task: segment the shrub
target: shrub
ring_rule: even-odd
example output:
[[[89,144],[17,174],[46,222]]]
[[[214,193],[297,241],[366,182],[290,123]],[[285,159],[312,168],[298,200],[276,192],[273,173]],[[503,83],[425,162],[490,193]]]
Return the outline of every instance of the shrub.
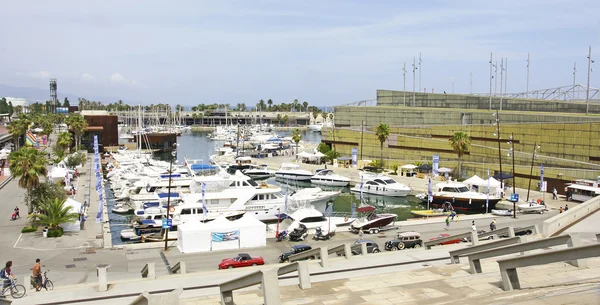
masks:
[[[58,229],[49,229],[47,235],[47,237],[61,237],[63,234],[63,230],[60,226]]]
[[[37,227],[35,226],[25,226],[21,231],[21,233],[28,233],[35,232],[37,231]]]

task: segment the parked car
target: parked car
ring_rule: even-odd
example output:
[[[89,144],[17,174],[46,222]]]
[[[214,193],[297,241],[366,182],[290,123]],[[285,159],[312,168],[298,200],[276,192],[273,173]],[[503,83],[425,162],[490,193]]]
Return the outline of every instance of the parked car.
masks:
[[[514,227],[515,236],[518,236],[529,235],[533,234],[533,231],[529,229],[527,230],[519,231],[517,231],[521,229],[520,227],[516,227],[515,229]],[[504,234],[499,237],[506,238],[510,237],[507,235],[509,234]]]
[[[289,261],[289,256],[293,255],[313,249],[312,248],[312,247],[308,245],[304,244],[299,244],[301,245],[296,245],[292,246],[290,251],[283,253],[279,256],[279,262],[284,262]],[[317,257],[315,257],[310,257],[306,259],[313,259]]]
[[[494,236],[492,235],[488,235],[490,236],[482,237],[478,237],[479,241],[490,240],[494,239]],[[487,232],[484,230],[478,230],[477,233],[477,235],[481,235],[482,234]],[[463,237],[462,240],[464,242],[469,242],[470,239]]]
[[[407,248],[419,248],[423,246],[423,242],[420,237],[420,233],[416,232],[402,232],[398,233],[396,239],[390,240],[385,243],[385,249],[389,251],[393,251],[400,250]]]
[[[373,241],[369,240],[359,240],[355,242],[354,245],[360,245],[364,243],[367,245],[367,253],[377,253],[381,252],[380,248],[379,248],[378,244]],[[352,254],[355,255],[361,254],[361,251],[353,250],[352,249]]]
[[[458,238],[451,240],[442,242],[436,245],[446,245],[460,243],[464,241],[460,238]],[[452,235],[445,233],[441,233],[443,234],[440,234],[436,237],[430,239],[430,241],[432,241],[445,238],[450,236]]]
[[[239,253],[237,257],[224,259],[218,264],[219,269],[229,269],[241,267],[251,266],[264,265],[264,259],[259,256],[255,257],[251,257],[248,253]]]

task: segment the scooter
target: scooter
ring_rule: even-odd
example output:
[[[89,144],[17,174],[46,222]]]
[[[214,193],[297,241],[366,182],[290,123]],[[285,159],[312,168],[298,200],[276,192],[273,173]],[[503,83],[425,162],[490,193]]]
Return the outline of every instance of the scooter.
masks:
[[[286,230],[281,231],[277,236],[276,239],[277,242],[280,242],[286,239],[288,234]]]
[[[303,224],[299,224],[301,225],[299,227],[294,229],[289,235],[289,240],[292,241],[303,241],[308,235],[308,231],[307,227]]]
[[[315,230],[315,234],[313,235],[313,239],[318,240],[329,240],[334,234],[333,232],[327,233],[329,234],[323,234],[321,227],[317,227]]]

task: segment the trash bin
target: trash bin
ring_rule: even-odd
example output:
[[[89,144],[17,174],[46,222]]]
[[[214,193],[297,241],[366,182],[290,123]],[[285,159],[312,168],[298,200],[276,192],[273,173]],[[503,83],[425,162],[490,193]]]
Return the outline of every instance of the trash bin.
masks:
[[[46,226],[43,230],[43,237],[46,238],[47,238],[48,230],[48,229]]]

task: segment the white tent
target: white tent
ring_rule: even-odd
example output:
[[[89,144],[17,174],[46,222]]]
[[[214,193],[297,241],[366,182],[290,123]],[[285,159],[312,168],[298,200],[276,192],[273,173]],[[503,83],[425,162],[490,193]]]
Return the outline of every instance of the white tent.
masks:
[[[484,180],[484,186],[486,186],[488,185],[488,181],[489,179],[489,185],[491,188],[496,187],[500,187],[500,182],[494,178],[492,177],[491,177],[487,180]]]
[[[216,250],[221,250],[245,248],[266,246],[266,225],[252,216],[247,214],[240,219],[233,221],[229,221],[224,217],[220,217],[210,222],[205,223],[195,222],[188,222],[178,227],[178,247],[181,252],[185,253],[204,252]]]
[[[436,171],[439,173],[451,173],[453,170],[449,168],[441,167],[443,168],[440,168]]]
[[[471,185],[475,185],[478,186],[483,185],[487,183],[486,180],[483,179],[476,175],[475,175],[465,180],[464,179],[463,183]]]
[[[404,169],[409,169],[411,170],[417,168],[417,166],[412,164],[407,164],[402,166],[399,168]]]
[[[321,158],[326,156],[326,155],[318,151],[314,154],[314,157]]]
[[[65,208],[66,207],[70,206],[71,208],[70,213],[74,213],[81,214],[82,208],[82,203],[79,202],[71,198],[67,198],[67,199],[64,204]],[[75,222],[63,223],[62,223],[58,226],[62,227],[65,232],[76,232],[80,231],[80,222],[79,217]]]
[[[310,158],[315,157],[315,155],[307,152],[301,152],[297,154],[298,157],[305,158]]]

